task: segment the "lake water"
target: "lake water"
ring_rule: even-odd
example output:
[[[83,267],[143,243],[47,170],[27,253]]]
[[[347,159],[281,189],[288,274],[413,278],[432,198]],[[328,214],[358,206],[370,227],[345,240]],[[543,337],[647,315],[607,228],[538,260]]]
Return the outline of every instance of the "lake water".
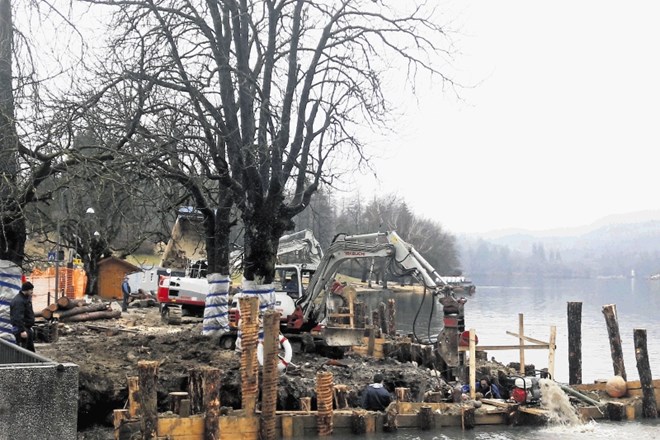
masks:
[[[548,342],[551,326],[556,326],[555,380],[568,383],[568,357],[567,302],[582,302],[582,383],[591,383],[596,379],[607,379],[613,375],[610,347],[602,306],[612,304],[616,305],[626,372],[629,380],[639,380],[634,351],[633,328],[646,329],[649,357],[653,378],[660,378],[660,281],[636,279],[572,279],[480,278],[474,277],[477,292],[469,297],[465,307],[465,328],[474,328],[479,339],[479,345],[512,345],[518,342],[517,338],[507,335],[506,331],[518,333],[518,313],[524,314],[525,335]],[[660,438],[660,419],[619,422],[598,421],[579,426],[520,427],[480,426],[468,431],[452,428],[444,428],[435,431],[401,430],[394,435],[377,433],[363,438],[374,440],[396,439],[402,440],[529,440],[574,439],[578,440],[623,439],[648,440]],[[430,296],[422,303],[422,294],[384,292],[369,295],[366,303],[375,308],[379,302],[393,297],[397,301],[397,328],[403,333],[415,333],[420,337],[437,333],[441,324],[440,307],[431,307]],[[548,352],[544,350],[527,350],[524,362],[534,364],[538,370],[548,366]],[[518,350],[488,352],[503,364],[519,361]]]
[[[519,340],[505,332],[518,333],[518,314],[523,313],[525,335],[541,341],[549,341],[550,326],[556,326],[555,380],[568,383],[568,341],[567,302],[582,302],[582,383],[591,383],[596,379],[607,379],[613,375],[613,369],[608,334],[602,310],[603,305],[616,304],[626,372],[629,380],[639,380],[634,350],[633,330],[637,328],[646,329],[649,357],[653,378],[660,378],[660,281],[633,279],[578,279],[472,278],[477,288],[476,294],[467,297],[468,301],[465,306],[465,329],[474,328],[479,340],[479,345],[515,345]],[[415,332],[421,339],[430,334],[434,335],[440,330],[442,318],[440,308],[432,305],[430,295],[423,301],[423,294],[382,292],[365,296],[370,307],[377,307],[378,302],[393,298],[397,301],[397,330],[406,333]],[[548,350],[526,350],[525,364],[534,364],[539,370],[548,366]],[[519,361],[519,350],[491,351],[487,355],[505,364]]]

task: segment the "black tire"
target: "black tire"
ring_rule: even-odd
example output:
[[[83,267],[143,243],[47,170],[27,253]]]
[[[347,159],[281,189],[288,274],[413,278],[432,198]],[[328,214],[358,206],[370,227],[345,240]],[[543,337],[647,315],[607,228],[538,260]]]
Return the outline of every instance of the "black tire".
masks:
[[[161,310],[161,315],[162,321],[170,325],[177,325],[181,324],[181,314],[182,316],[181,308],[177,306],[163,306]]]

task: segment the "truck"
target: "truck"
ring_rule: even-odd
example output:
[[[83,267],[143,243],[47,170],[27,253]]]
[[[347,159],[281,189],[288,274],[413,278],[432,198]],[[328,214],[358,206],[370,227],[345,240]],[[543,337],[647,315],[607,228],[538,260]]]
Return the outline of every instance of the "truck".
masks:
[[[453,290],[452,284],[437,272],[411,245],[406,242],[394,231],[354,235],[338,235],[323,256],[304,291],[299,293],[299,298],[294,301],[292,313],[285,310],[281,330],[284,337],[293,341],[304,335],[312,335],[316,347],[335,347],[341,349],[362,343],[365,332],[365,328],[355,328],[354,320],[350,319],[348,325],[341,319],[346,317],[345,309],[355,297],[355,289],[346,289],[336,280],[342,264],[354,260],[374,260],[379,259],[389,267],[389,271],[400,276],[413,276],[443,307],[443,326],[434,343],[438,354],[449,369],[462,368],[464,362],[463,355],[459,351],[460,336],[465,332],[464,317],[464,304],[468,301],[463,297],[457,297]],[[234,314],[230,313],[230,323],[236,326],[239,317],[238,304],[234,303],[232,307]]]
[[[276,281],[276,307],[285,317],[295,309],[294,299],[298,299],[302,294],[302,288],[310,278],[323,256],[322,247],[310,230],[305,229],[288,235],[282,236],[279,241],[277,259],[283,263],[276,265],[276,273],[279,277]],[[202,258],[189,263],[184,275],[159,275],[157,298],[162,319],[169,324],[180,324],[182,316],[193,316],[202,317],[209,288],[206,277],[207,273],[207,262]],[[232,273],[240,272],[243,256],[242,249],[233,250],[230,256],[230,263],[232,267]],[[284,289],[284,285],[294,273],[301,282],[296,290]],[[237,286],[233,292],[240,296]]]

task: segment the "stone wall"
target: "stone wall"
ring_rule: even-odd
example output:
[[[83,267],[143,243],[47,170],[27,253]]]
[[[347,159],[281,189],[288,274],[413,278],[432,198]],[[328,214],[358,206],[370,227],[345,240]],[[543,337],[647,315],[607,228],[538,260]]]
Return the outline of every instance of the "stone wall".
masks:
[[[69,363],[60,364],[54,363],[36,363],[32,364],[0,364],[0,440],[75,440],[77,436],[78,385],[79,366]]]

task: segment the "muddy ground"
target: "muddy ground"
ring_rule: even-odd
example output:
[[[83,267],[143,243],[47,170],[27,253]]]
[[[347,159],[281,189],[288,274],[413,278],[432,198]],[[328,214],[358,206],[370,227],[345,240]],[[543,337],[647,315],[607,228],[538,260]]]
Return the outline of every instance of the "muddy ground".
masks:
[[[79,439],[112,439],[112,412],[127,405],[127,377],[137,375],[138,360],[156,360],[160,362],[159,372],[158,399],[160,410],[167,411],[169,403],[167,397],[169,392],[187,390],[189,370],[204,366],[212,366],[222,370],[221,405],[240,409],[241,397],[239,363],[239,354],[234,351],[220,348],[218,339],[201,336],[201,319],[184,317],[181,326],[171,326],[161,322],[157,307],[131,308],[118,319],[59,324],[59,336],[56,342],[37,344],[37,353],[57,362],[71,362],[79,365]],[[369,383],[376,372],[384,374],[386,387],[393,391],[395,387],[410,387],[413,400],[422,401],[426,392],[443,390],[450,394],[449,390],[434,370],[419,367],[413,363],[403,363],[391,358],[379,360],[361,356],[348,352],[339,360],[308,353],[295,353],[292,361],[299,368],[293,368],[280,376],[278,409],[298,410],[300,397],[310,396],[315,409],[314,393],[316,372],[326,369],[334,374],[334,383],[348,385],[351,390],[349,397],[349,406],[358,407],[360,391]],[[491,370],[505,367],[498,364],[490,366]]]

